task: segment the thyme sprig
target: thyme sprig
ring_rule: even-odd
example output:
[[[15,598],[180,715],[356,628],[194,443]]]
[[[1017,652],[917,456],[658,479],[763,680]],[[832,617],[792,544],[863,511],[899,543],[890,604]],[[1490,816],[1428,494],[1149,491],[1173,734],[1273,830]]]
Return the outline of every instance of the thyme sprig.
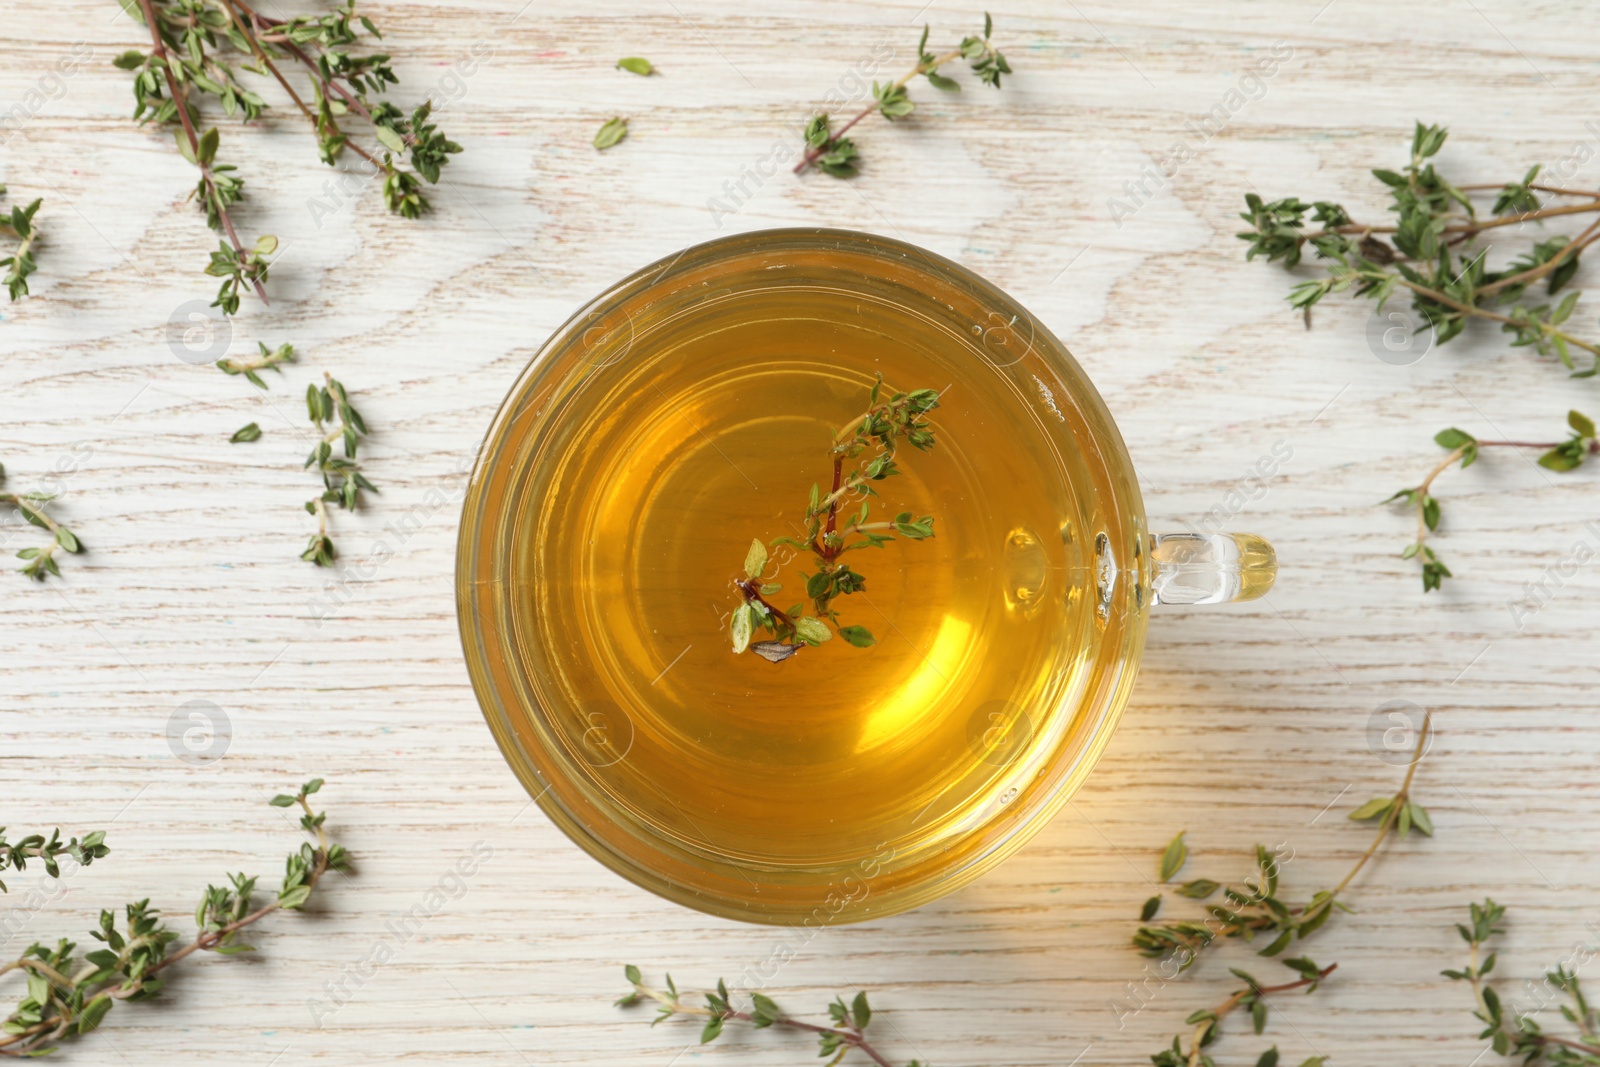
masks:
[[[1564,441],[1548,442],[1482,440],[1453,426],[1434,435],[1435,443],[1450,451],[1428,473],[1418,485],[1399,490],[1382,503],[1399,502],[1414,510],[1416,517],[1416,539],[1401,552],[1402,558],[1419,560],[1424,593],[1441,587],[1443,579],[1454,576],[1427,541],[1429,534],[1437,530],[1441,520],[1440,500],[1431,492],[1434,481],[1458,461],[1463,469],[1475,462],[1483,448],[1531,448],[1545,450],[1537,462],[1541,466],[1556,472],[1569,471],[1581,465],[1585,458],[1600,453],[1600,444],[1593,421],[1578,411],[1570,410],[1567,419],[1571,435]]]
[[[1236,991],[1214,1008],[1198,1010],[1186,1018],[1185,1022],[1195,1027],[1189,1037],[1189,1049],[1184,1049],[1181,1035],[1174,1036],[1171,1046],[1151,1056],[1153,1067],[1216,1067],[1213,1058],[1206,1050],[1221,1036],[1221,1020],[1235,1010],[1244,1009],[1250,1013],[1254,1034],[1263,1034],[1267,1022],[1271,995],[1303,989],[1309,995],[1338,967],[1337,963],[1322,968],[1308,958],[1293,958],[1281,962],[1302,977],[1296,980],[1275,985],[1263,985],[1248,973],[1239,969],[1230,969],[1233,974],[1247,983],[1246,988]],[[1274,1045],[1260,1056],[1257,1067],[1276,1067],[1279,1056]],[[1323,1057],[1313,1057],[1301,1063],[1301,1067],[1322,1067]]]
[[[345,386],[325,373],[323,386],[308,385],[306,399],[309,416],[320,438],[303,465],[308,468],[315,466],[323,478],[323,493],[305,504],[305,511],[317,518],[318,526],[300,557],[319,566],[330,566],[337,555],[337,550],[329,534],[327,504],[335,504],[347,510],[357,510],[361,491],[379,492],[364,475],[357,458],[359,440],[368,433],[363,417],[350,401]],[[333,446],[336,441],[341,445],[343,455],[336,455]]]
[[[231,376],[243,375],[247,381],[264,390],[269,387],[258,372],[270,369],[282,375],[282,364],[296,362],[297,357],[293,344],[285,343],[272,350],[258,340],[258,355],[247,358],[225,358],[215,363],[218,369]]]
[[[845,135],[865,118],[876,112],[892,123],[911,115],[917,105],[909,98],[908,87],[917,76],[924,76],[935,88],[945,91],[960,91],[959,81],[939,73],[941,66],[959,59],[965,59],[983,84],[1000,89],[1002,76],[1013,72],[1005,57],[992,43],[992,18],[985,13],[983,35],[965,37],[957,47],[939,55],[929,52],[927,46],[930,28],[925,25],[917,50],[918,60],[915,66],[895,80],[881,85],[874,80],[872,88],[873,101],[848,120],[835,132],[830,132],[830,120],[826,111],[815,114],[805,129],[807,150],[793,171],[798,174],[814,167],[834,177],[845,178],[857,174],[860,155],[853,141]]]
[[[1208,917],[1205,921],[1179,920],[1138,927],[1131,941],[1148,958],[1176,957],[1179,973],[1196,963],[1204,949],[1220,938],[1241,938],[1248,942],[1260,934],[1272,938],[1257,954],[1271,958],[1282,953],[1294,939],[1304,940],[1327,923],[1337,911],[1350,911],[1340,897],[1394,831],[1402,840],[1414,829],[1429,837],[1434,829],[1427,811],[1411,797],[1412,779],[1426,749],[1432,719],[1425,715],[1411,763],[1396,794],[1372,799],[1348,814],[1353,821],[1378,821],[1377,833],[1367,849],[1334,889],[1317,891],[1305,904],[1287,905],[1278,895],[1279,864],[1275,855],[1259,844],[1256,848],[1256,866],[1252,877],[1235,887],[1204,878],[1187,881],[1177,891],[1181,897],[1204,900],[1221,891],[1225,903],[1206,906]],[[1175,875],[1182,864],[1169,862],[1174,846],[1169,845],[1162,862],[1163,881]],[[1140,914],[1153,917],[1156,909],[1147,901]]]
[[[1416,123],[1408,165],[1401,172],[1377,168],[1371,172],[1387,188],[1397,220],[1389,226],[1358,222],[1338,203],[1287,198],[1266,202],[1254,192],[1246,196],[1247,211],[1240,215],[1251,227],[1237,236],[1248,243],[1247,259],[1262,255],[1293,269],[1308,244],[1327,276],[1294,284],[1287,300],[1310,321],[1311,309],[1328,295],[1347,291],[1375,300],[1380,308],[1402,289],[1409,293],[1414,307],[1442,345],[1462,333],[1469,318],[1495,322],[1513,338],[1512,345],[1556,356],[1577,377],[1588,377],[1600,370],[1600,342],[1583,340],[1565,329],[1580,295],[1574,290],[1554,306],[1531,295],[1537,282],[1552,299],[1575,276],[1582,251],[1600,238],[1600,218],[1573,237],[1556,236],[1534,243],[1529,251],[1503,270],[1488,270],[1486,237],[1509,225],[1600,212],[1600,191],[1574,190],[1539,182],[1540,166],[1531,167],[1519,181],[1455,186],[1430,162],[1446,142],[1447,129]],[[1481,215],[1472,197],[1494,195],[1488,218]],[[1591,364],[1579,370],[1573,352],[1589,353]],[[1307,213],[1319,229],[1306,229]]]
[[[14,841],[7,841],[4,827],[0,827],[0,871],[11,869],[19,871],[25,870],[30,859],[38,859],[50,877],[60,878],[59,859],[63,856],[69,857],[81,866],[89,866],[94,860],[109,855],[110,849],[104,843],[105,831],[95,831],[88,834],[81,841],[76,837],[62,842],[59,828],[53,830],[50,837],[46,838],[41,834],[31,834]],[[0,893],[8,892],[7,886],[0,880]]]
[[[4,281],[7,287],[10,301],[14,302],[29,293],[27,278],[38,268],[32,249],[38,236],[38,230],[33,221],[42,201],[36,198],[27,206],[14,205],[8,214],[0,214],[0,232],[16,239],[18,243],[7,256],[0,258],[0,267],[6,267]],[[7,188],[0,184],[0,196],[6,195]]]
[[[645,984],[639,968],[630,964],[625,967],[625,977],[633,989],[615,1002],[618,1007],[628,1007],[649,1001],[658,1007],[652,1026],[678,1015],[704,1019],[700,1037],[701,1044],[710,1043],[722,1034],[727,1023],[734,1021],[750,1023],[754,1029],[780,1028],[808,1032],[817,1035],[820,1057],[830,1057],[828,1067],[838,1064],[854,1049],[881,1067],[893,1067],[892,1063],[872,1046],[865,1034],[873,1015],[866,991],[859,991],[848,1005],[841,996],[827,1007],[833,1026],[825,1026],[801,1021],[784,1014],[772,999],[760,993],[751,993],[749,1011],[735,1009],[725,982],[719,978],[715,992],[704,993],[705,1006],[685,1002],[670,975],[666,975],[664,991]],[[907,1067],[924,1067],[914,1059]]]
[[[864,590],[867,578],[839,559],[847,552],[882,547],[899,536],[916,542],[933,537],[934,516],[901,512],[891,520],[872,522],[870,498],[879,495],[874,485],[901,472],[895,460],[902,441],[923,452],[934,448],[936,431],[924,416],[939,406],[939,390],[927,389],[893,393],[882,400],[884,382],[880,374],[869,392],[867,410],[835,433],[829,451],[833,467],[831,487],[826,493],[813,483],[804,516],[804,537],[779,536],[767,544],[755,538],[745,556],[743,577],[733,581],[742,598],[729,620],[734,653],[750,649],[771,662],[781,662],[807,646],[821,645],[835,633],[855,648],[873,645],[876,638],[862,625],[841,625],[835,599]],[[803,601],[783,610],[766,598],[783,590],[776,571],[768,576],[769,549],[784,546],[810,553],[818,569],[802,576],[811,614]],[[773,639],[751,642],[762,629],[771,633]],[[860,507],[843,513],[844,503],[860,499]]]
[[[74,555],[85,550],[82,542],[73,531],[48,514],[46,507],[56,494],[34,492],[18,494],[0,491],[0,506],[13,506],[27,523],[45,530],[51,535],[51,541],[42,547],[34,546],[25,547],[16,553],[16,557],[26,562],[19,570],[24,576],[40,581],[51,575],[59,577],[61,573],[55,555],[59,550]],[[0,464],[0,487],[5,483],[5,467]]]
[[[375,39],[382,36],[369,18],[356,14],[352,0],[326,14],[277,18],[264,15],[244,0],[118,0],[125,11],[148,27],[152,50],[123,52],[113,63],[134,74],[135,119],[162,125],[178,122],[175,138],[180,153],[201,172],[194,194],[211,228],[224,234],[205,271],[223,279],[214,304],[230,315],[239,309],[241,290],[251,287],[263,301],[270,259],[277,249],[276,238],[265,234],[248,246],[240,238],[229,210],[243,195],[244,182],[232,165],[217,162],[220,135],[216,126],[203,129],[199,98],[215,96],[225,114],[253,121],[268,107],[266,100],[238,78],[238,70],[274,78],[311,125],[321,160],[334,166],[347,149],[362,159],[373,177],[382,177],[385,203],[395,214],[414,219],[429,207],[421,182],[437,183],[449,156],[463,150],[431,123],[428,102],[407,114],[382,95],[398,81],[386,53],[361,54],[350,49],[360,41],[360,28]],[[343,128],[352,115],[365,123],[374,143],[366,148]],[[284,70],[309,76],[310,104],[293,86]]]
[[[126,905],[120,930],[115,912],[104,909],[91,936],[105,947],[76,957],[76,944],[62,937],[52,948],[36,943],[14,961],[0,965],[0,977],[12,972],[26,977],[26,992],[0,1028],[0,1056],[31,1057],[50,1054],[58,1043],[93,1032],[116,1003],[156,997],[164,985],[162,971],[201,950],[227,955],[254,950],[237,939],[240,931],[278,911],[303,909],[327,870],[348,870],[349,858],[343,847],[330,841],[324,828],[326,814],[312,811],[307,798],[320,790],[324,780],[314,778],[293,795],[278,795],[271,800],[273,806],[302,808],[300,827],[314,838],[286,857],[284,878],[273,899],[257,907],[253,899],[257,878],[233,873],[225,886],[207,886],[195,913],[197,936],[179,949],[168,951],[181,936],[169,928],[147,898]],[[105,847],[97,842],[89,849],[90,834],[83,842],[86,856]]]
[[[1470,957],[1464,968],[1441,971],[1445,977],[1470,983],[1475,1003],[1473,1015],[1485,1025],[1478,1038],[1489,1040],[1494,1051],[1503,1056],[1520,1058],[1524,1066],[1547,1063],[1551,1067],[1600,1067],[1600,1013],[1589,1004],[1574,970],[1562,964],[1544,976],[1547,986],[1565,996],[1569,1002],[1561,1005],[1561,1015],[1577,1028],[1576,1039],[1546,1034],[1532,1012],[1515,1011],[1509,1020],[1502,1000],[1486,979],[1497,963],[1494,951],[1481,958],[1481,953],[1492,938],[1505,932],[1500,925],[1507,910],[1490,899],[1469,905],[1469,923],[1456,925],[1461,937],[1469,944]]]

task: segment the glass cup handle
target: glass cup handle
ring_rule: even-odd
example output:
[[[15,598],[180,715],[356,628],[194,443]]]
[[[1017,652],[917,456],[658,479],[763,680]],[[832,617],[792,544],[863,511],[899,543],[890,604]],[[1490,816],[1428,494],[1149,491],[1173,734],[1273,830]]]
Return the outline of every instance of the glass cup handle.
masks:
[[[1274,584],[1277,568],[1275,551],[1266,540],[1254,534],[1215,534],[1179,533],[1152,536],[1151,540],[1152,590],[1154,603],[1188,605],[1249,601],[1263,596]]]

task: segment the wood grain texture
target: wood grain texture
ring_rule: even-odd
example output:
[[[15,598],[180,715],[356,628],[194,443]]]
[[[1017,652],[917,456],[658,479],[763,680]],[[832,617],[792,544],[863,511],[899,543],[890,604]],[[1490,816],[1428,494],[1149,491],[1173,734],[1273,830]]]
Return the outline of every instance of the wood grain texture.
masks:
[[[907,66],[924,17],[939,42],[969,32],[976,13],[947,3],[661,3],[376,2],[409,98],[440,88],[445,128],[466,146],[420,224],[389,218],[372,187],[319,221],[308,206],[329,179],[296,115],[279,105],[251,132],[224,125],[223,152],[249,179],[242,228],[283,239],[269,308],[246,302],[228,351],[293,339],[305,358],[267,392],[175,358],[164,339],[169,313],[210,289],[198,272],[212,240],[185,197],[192,175],[164,135],[130,123],[128,77],[108,64],[143,32],[104,1],[11,5],[0,51],[0,109],[27,113],[0,152],[13,199],[45,198],[34,298],[4,308],[0,336],[0,460],[23,489],[58,471],[62,514],[93,549],[47,587],[0,583],[0,784],[5,825],[110,829],[116,855],[54,889],[36,870],[14,881],[4,951],[89,927],[98,908],[148,894],[183,923],[201,885],[239,868],[272,876],[296,829],[265,797],[317,773],[338,835],[360,859],[309,914],[268,924],[258,959],[199,959],[157,1005],[123,1011],[68,1055],[80,1063],[776,1064],[815,1062],[799,1037],[741,1034],[702,1051],[688,1026],[649,1027],[611,1007],[626,961],[697,987],[792,948],[769,990],[796,1011],[869,987],[891,1056],[959,1065],[1139,1064],[1235,984],[1218,958],[1146,994],[1142,1012],[1117,1018],[1145,966],[1126,944],[1165,840],[1187,826],[1197,872],[1240,875],[1257,840],[1295,849],[1284,880],[1300,894],[1333,882],[1368,841],[1341,813],[1399,777],[1369,751],[1368,720],[1388,700],[1434,709],[1439,739],[1417,782],[1439,834],[1387,853],[1355,887],[1357,909],[1309,947],[1341,970],[1312,1002],[1283,998],[1269,1038],[1229,1035],[1222,1062],[1251,1063],[1270,1038],[1289,1061],[1469,1066],[1480,1053],[1464,992],[1437,974],[1458,960],[1457,911],[1489,891],[1516,910],[1500,970],[1516,978],[1553,966],[1600,916],[1595,567],[1581,568],[1520,630],[1507,607],[1600,518],[1592,471],[1553,477],[1522,455],[1494,455],[1448,481],[1443,551],[1459,578],[1424,601],[1402,547],[1406,519],[1373,504],[1434,462],[1433,432],[1451,423],[1496,436],[1552,435],[1570,405],[1600,414],[1595,389],[1484,329],[1403,368],[1374,359],[1363,337],[1368,309],[1334,301],[1308,333],[1283,303],[1283,272],[1244,261],[1233,233],[1243,191],[1340,199],[1371,217],[1382,211],[1367,169],[1400,164],[1414,118],[1451,126],[1444,162],[1463,180],[1494,180],[1599,147],[1591,5],[1280,0],[1235,4],[1018,1],[994,13],[1017,74],[1001,93],[916,91],[915,120],[859,128],[867,169],[852,183],[778,173],[722,219],[709,208],[835,85],[846,90],[880,44],[895,51],[879,77]],[[547,334],[581,301],[642,263],[718,233],[794,222],[839,225],[898,235],[960,260],[1012,292],[1068,343],[1101,387],[1141,471],[1153,524],[1181,529],[1220,503],[1279,441],[1293,454],[1227,524],[1272,538],[1284,569],[1268,601],[1220,610],[1159,612],[1133,707],[1091,783],[1029,848],[971,888],[915,913],[807,937],[713,920],[654,899],[591,862],[529,805],[480,720],[455,637],[452,567],[461,476],[501,395]],[[374,432],[367,455],[383,494],[337,527],[349,558],[388,536],[395,551],[325,620],[314,605],[329,577],[295,558],[308,531],[300,390],[325,368],[355,389]],[[368,975],[373,946],[480,840],[494,849],[464,889]],[[189,700],[213,701],[232,723],[225,757],[197,768],[171,754],[169,719]],[[1222,101],[1279,41],[1293,53],[1209,140],[1185,126]],[[1107,202],[1187,139],[1194,157],[1119,226]],[[629,140],[598,155],[589,138],[614,113],[631,117]],[[91,52],[73,76],[28,97],[76,41]],[[646,81],[611,68],[626,54],[648,55],[664,73]],[[307,1004],[343,979],[349,1002],[319,1020]],[[226,435],[251,419],[268,431],[256,445],[228,447]],[[408,537],[383,532],[410,513],[422,520]],[[1571,181],[1600,183],[1600,164],[1584,163]],[[1229,963],[1274,971],[1231,946]],[[7,553],[29,535],[5,526]]]

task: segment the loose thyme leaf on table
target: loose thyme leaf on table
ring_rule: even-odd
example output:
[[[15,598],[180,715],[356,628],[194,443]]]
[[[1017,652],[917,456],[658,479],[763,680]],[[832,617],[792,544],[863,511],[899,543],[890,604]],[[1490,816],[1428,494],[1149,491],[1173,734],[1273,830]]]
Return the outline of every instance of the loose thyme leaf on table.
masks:
[[[1484,448],[1527,448],[1544,450],[1537,462],[1541,467],[1558,472],[1569,471],[1581,465],[1586,457],[1600,454],[1600,444],[1593,421],[1579,411],[1571,410],[1566,417],[1570,433],[1566,440],[1551,442],[1481,440],[1457,428],[1448,428],[1435,435],[1435,444],[1450,450],[1416,486],[1401,489],[1382,503],[1399,502],[1416,512],[1416,538],[1401,553],[1403,559],[1417,559],[1420,563],[1424,593],[1440,588],[1443,579],[1454,576],[1427,541],[1429,534],[1437,530],[1442,519],[1439,499],[1431,491],[1435,480],[1458,461],[1463,469],[1475,462]]]
[[[702,1006],[684,1002],[670,975],[666,975],[664,991],[645,984],[639,968],[630,964],[623,969],[632,990],[614,1003],[621,1008],[649,1002],[657,1006],[652,1026],[678,1015],[703,1019],[700,1044],[710,1043],[722,1034],[727,1023],[735,1021],[748,1023],[755,1029],[779,1028],[809,1032],[817,1036],[820,1057],[829,1057],[829,1067],[840,1062],[852,1050],[860,1052],[880,1067],[889,1067],[890,1061],[875,1049],[865,1035],[873,1014],[866,991],[859,991],[848,1004],[841,996],[827,1007],[833,1026],[824,1026],[793,1019],[782,1012],[773,1000],[761,993],[751,993],[749,1010],[735,1009],[725,981],[719,979],[716,991],[703,994],[706,1004]],[[926,1067],[914,1059],[906,1067]]]
[[[214,304],[230,315],[238,310],[242,289],[251,287],[265,303],[268,268],[278,242],[268,234],[247,245],[239,236],[229,210],[242,196],[244,183],[232,165],[216,162],[220,136],[217,127],[204,128],[200,100],[214,96],[226,115],[254,121],[268,106],[265,99],[238,78],[233,61],[244,60],[238,68],[263,77],[271,76],[310,124],[322,162],[334,166],[347,149],[359,157],[367,177],[383,179],[383,194],[391,212],[414,219],[429,207],[421,183],[438,183],[442,167],[462,148],[430,123],[431,106],[426,102],[408,115],[384,96],[398,81],[387,53],[352,52],[363,28],[373,38],[382,37],[370,19],[355,14],[353,0],[348,0],[330,13],[279,18],[262,14],[244,0],[118,0],[124,11],[150,28],[151,52],[131,50],[114,59],[114,65],[134,75],[135,119],[165,126],[174,124],[177,149],[201,173],[194,192],[211,228],[223,234],[205,272],[223,279]],[[364,124],[373,142],[366,148],[344,127],[353,117]],[[308,77],[309,102],[294,87],[288,75],[298,73]],[[326,210],[337,211],[338,197]],[[312,198],[313,213],[322,201]]]
[[[52,575],[59,577],[61,572],[54,556],[58,550],[73,554],[81,553],[84,549],[82,542],[71,530],[57,521],[46,512],[46,505],[55,498],[54,494],[36,492],[19,494],[0,491],[0,507],[7,506],[15,508],[24,521],[49,533],[53,539],[43,547],[30,546],[17,551],[16,557],[26,562],[19,570],[24,576],[41,581]],[[0,488],[5,484],[5,468],[0,464]]]
[[[594,147],[598,150],[604,150],[614,146],[626,138],[628,131],[628,119],[620,116],[611,118],[603,124],[597,132],[593,140]]]
[[[1456,927],[1469,948],[1469,960],[1461,970],[1448,969],[1441,972],[1445,977],[1470,983],[1475,1004],[1474,1017],[1485,1025],[1477,1037],[1489,1041],[1495,1053],[1520,1060],[1523,1067],[1544,1063],[1554,1067],[1600,1067],[1600,1012],[1588,1002],[1570,957],[1544,976],[1548,994],[1528,1009],[1513,1007],[1509,1013],[1495,989],[1486,980],[1496,965],[1496,954],[1480,955],[1492,938],[1503,933],[1502,923],[1506,909],[1488,898],[1481,904],[1470,904],[1468,923]],[[1535,1018],[1555,996],[1564,994],[1569,1003],[1561,1004],[1560,1013],[1577,1031],[1571,1038],[1547,1034]],[[1529,979],[1522,987],[1532,994],[1538,987]]]
[[[1188,853],[1184,838],[1186,831],[1181,831],[1173,838],[1164,851],[1159,868],[1159,875],[1162,882],[1170,881],[1186,862]]]
[[[344,385],[325,374],[325,386],[308,385],[306,397],[309,416],[321,437],[303,465],[308,468],[315,466],[322,476],[325,491],[305,504],[306,511],[318,519],[318,527],[300,557],[319,566],[330,566],[338,554],[328,531],[327,504],[332,503],[348,510],[357,510],[362,490],[378,492],[375,486],[365,477],[357,460],[358,442],[367,432],[366,423],[351,402]],[[340,441],[343,456],[335,455],[332,444]]]
[[[925,452],[935,445],[935,430],[923,416],[939,406],[939,391],[930,388],[894,393],[882,401],[883,382],[881,374],[869,392],[867,410],[834,434],[829,453],[833,464],[831,489],[825,494],[817,484],[811,487],[804,523],[805,539],[783,536],[771,540],[770,547],[787,546],[813,555],[817,572],[800,575],[812,613],[807,615],[803,600],[783,611],[767,598],[783,591],[776,572],[768,577],[769,545],[754,539],[745,555],[742,577],[733,582],[742,599],[729,620],[734,653],[750,650],[772,663],[782,662],[807,646],[821,645],[835,634],[854,647],[868,647],[876,642],[865,626],[840,624],[835,598],[864,590],[866,578],[838,559],[849,551],[881,547],[899,536],[916,542],[933,537],[934,517],[904,512],[887,521],[869,522],[874,484],[899,473],[895,458],[901,441]],[[841,510],[847,498],[861,503],[846,514]],[[761,630],[773,634],[770,640],[752,641]],[[845,462],[857,463],[847,475]]]
[[[1013,72],[1005,57],[992,45],[992,18],[985,13],[983,35],[964,38],[956,48],[940,55],[928,52],[929,27],[925,26],[917,49],[918,63],[894,82],[872,84],[873,102],[852,117],[836,132],[830,132],[830,119],[827,113],[816,113],[805,129],[807,151],[794,169],[795,174],[814,167],[834,177],[846,178],[857,174],[859,153],[853,141],[844,135],[864,119],[876,111],[892,122],[908,117],[916,108],[906,88],[917,76],[925,76],[936,89],[959,92],[960,83],[938,72],[942,66],[958,59],[966,59],[983,84],[1000,89],[1002,76]]]
[[[0,1056],[43,1056],[56,1050],[56,1043],[88,1034],[99,1026],[116,1002],[154,998],[166,983],[161,972],[198,951],[228,955],[254,950],[237,939],[240,931],[279,910],[301,910],[327,870],[348,870],[349,858],[342,846],[330,842],[324,827],[326,814],[313,811],[306,799],[321,788],[323,779],[313,779],[293,795],[280,795],[271,802],[279,807],[300,806],[300,827],[314,839],[287,856],[284,877],[274,899],[256,907],[253,898],[257,878],[233,873],[225,886],[207,886],[195,911],[196,938],[174,951],[167,950],[181,935],[167,927],[148,899],[126,904],[122,929],[113,910],[103,910],[90,936],[105,946],[76,958],[76,944],[62,937],[52,948],[35,942],[18,959],[0,965],[0,978],[13,971],[26,978],[24,995],[0,1028]],[[107,852],[99,833],[87,835],[79,848],[84,865]],[[59,869],[46,859],[48,873],[59,877]]]
[[[1331,293],[1349,292],[1375,300],[1379,308],[1403,289],[1442,345],[1462,333],[1469,318],[1499,323],[1514,345],[1558,357],[1576,378],[1592,376],[1600,367],[1600,343],[1582,340],[1565,329],[1580,295],[1574,290],[1554,306],[1534,294],[1537,286],[1551,299],[1574,277],[1582,251],[1600,238],[1600,217],[1572,238],[1561,234],[1534,243],[1522,257],[1500,271],[1487,269],[1488,237],[1500,238],[1503,227],[1573,215],[1600,214],[1600,191],[1575,190],[1538,182],[1540,166],[1531,167],[1519,181],[1456,186],[1438,172],[1432,160],[1446,142],[1447,130],[1419,123],[1415,126],[1409,162],[1403,172],[1380,169],[1371,172],[1386,189],[1396,220],[1385,225],[1356,221],[1340,204],[1324,201],[1307,203],[1293,197],[1267,202],[1254,193],[1246,195],[1248,230],[1236,236],[1249,243],[1247,258],[1263,255],[1292,268],[1300,264],[1305,246],[1309,244],[1325,277],[1295,284],[1287,300],[1301,310],[1309,327],[1311,308]],[[1493,196],[1488,218],[1481,215],[1472,195]],[[1573,350],[1589,353],[1590,365],[1578,370]],[[1306,230],[1308,211],[1319,228]],[[1553,207],[1542,197],[1565,202]]]
[[[32,249],[39,233],[33,221],[42,201],[36,198],[26,207],[14,206],[8,214],[0,214],[0,232],[16,239],[18,243],[6,256],[0,259],[0,267],[6,267],[4,279],[12,303],[29,293],[27,279],[37,268]],[[0,197],[7,192],[5,185],[0,185]]]

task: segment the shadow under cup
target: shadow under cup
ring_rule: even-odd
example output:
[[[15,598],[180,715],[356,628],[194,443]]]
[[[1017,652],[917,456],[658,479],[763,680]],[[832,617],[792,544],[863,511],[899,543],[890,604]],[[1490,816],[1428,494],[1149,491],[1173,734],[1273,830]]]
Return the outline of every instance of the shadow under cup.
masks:
[[[616,873],[673,901],[733,920],[808,925],[861,921],[916,907],[966,884],[1017,849],[1067,801],[1093,768],[1125,704],[1142,650],[1150,588],[1142,504],[1125,447],[1100,398],[1065,348],[1007,296],[961,266],[905,243],[848,231],[788,228],[719,239],[649,266],[595,299],[548,339],[495,416],[466,495],[458,554],[458,616],[472,683],[498,745],[522,783],[561,830]],[[739,602],[731,584],[751,538],[790,532],[839,423],[861,410],[878,368],[891,368],[893,388],[943,387],[934,450],[902,456],[893,487],[940,516],[934,539],[862,555],[869,586],[852,612],[872,621],[878,644],[854,650],[839,639],[775,665],[729,651],[726,613]],[[865,714],[852,686],[862,678],[876,697]]]

